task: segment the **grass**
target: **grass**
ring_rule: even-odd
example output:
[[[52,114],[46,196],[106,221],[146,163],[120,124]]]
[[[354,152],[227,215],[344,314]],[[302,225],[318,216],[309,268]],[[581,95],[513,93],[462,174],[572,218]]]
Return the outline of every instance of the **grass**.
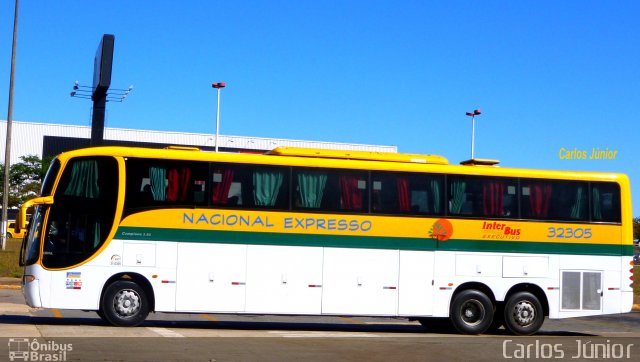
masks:
[[[19,266],[19,255],[22,239],[15,239],[7,239],[7,244],[5,250],[0,250],[0,277],[22,277],[22,267]]]

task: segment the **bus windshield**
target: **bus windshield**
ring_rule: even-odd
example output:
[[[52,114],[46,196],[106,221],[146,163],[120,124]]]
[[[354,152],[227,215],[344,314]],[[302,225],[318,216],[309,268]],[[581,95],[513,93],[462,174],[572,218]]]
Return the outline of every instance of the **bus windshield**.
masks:
[[[71,160],[65,167],[62,175],[54,193],[54,204],[50,206],[45,230],[42,263],[45,268],[59,268],[71,266],[82,262],[94,254],[105,241],[113,226],[117,201],[118,179],[118,168],[115,159],[108,157],[86,157]]]

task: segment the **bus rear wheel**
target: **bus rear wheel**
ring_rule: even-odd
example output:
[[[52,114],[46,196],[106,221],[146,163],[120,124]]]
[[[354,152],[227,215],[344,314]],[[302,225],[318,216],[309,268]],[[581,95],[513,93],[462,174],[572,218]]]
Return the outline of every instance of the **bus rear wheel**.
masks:
[[[516,335],[531,335],[537,332],[541,327],[544,321],[544,315],[543,308],[538,298],[533,294],[529,292],[518,292],[511,296],[506,302],[504,312],[504,323],[507,330]]]
[[[125,281],[121,280],[113,283],[108,286],[105,291],[102,298],[100,311],[106,321],[115,326],[136,326],[142,323],[148,315],[149,311],[149,303],[145,292],[139,285],[132,281]]]
[[[488,296],[479,290],[464,290],[455,296],[451,305],[450,315],[451,321],[457,331],[463,334],[481,334],[488,330],[491,325],[493,320],[494,310],[493,304]]]

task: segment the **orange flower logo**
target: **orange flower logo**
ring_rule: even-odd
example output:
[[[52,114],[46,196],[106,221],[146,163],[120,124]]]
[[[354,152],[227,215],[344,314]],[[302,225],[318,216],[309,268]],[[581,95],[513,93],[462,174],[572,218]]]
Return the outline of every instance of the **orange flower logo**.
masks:
[[[430,237],[439,241],[445,241],[450,239],[453,233],[453,227],[451,223],[446,219],[438,219],[433,225],[429,232]]]

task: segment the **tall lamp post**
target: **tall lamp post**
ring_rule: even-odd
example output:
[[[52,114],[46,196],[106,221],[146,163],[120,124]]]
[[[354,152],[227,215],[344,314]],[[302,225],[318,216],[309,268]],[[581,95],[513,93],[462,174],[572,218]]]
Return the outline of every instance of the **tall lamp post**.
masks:
[[[225,87],[227,85],[223,82],[220,82],[216,83],[212,83],[212,88],[218,89],[217,90],[217,101],[216,122],[215,144],[215,152],[218,152],[219,146],[219,125],[220,103],[220,93],[221,89]]]
[[[482,114],[480,109],[477,109],[472,112],[466,112],[466,116],[468,116],[472,117],[472,130],[471,149],[471,160],[475,159],[474,158],[474,147],[475,141],[474,143],[475,133],[475,116]]]
[[[2,224],[0,228],[0,239],[1,249],[5,251],[7,238],[6,238],[8,222],[8,201],[9,191],[10,157],[12,124],[14,81],[16,56],[18,21],[19,0],[15,0],[15,6],[11,62],[9,91],[8,110],[6,129],[6,138],[4,172],[4,179],[2,203]]]

